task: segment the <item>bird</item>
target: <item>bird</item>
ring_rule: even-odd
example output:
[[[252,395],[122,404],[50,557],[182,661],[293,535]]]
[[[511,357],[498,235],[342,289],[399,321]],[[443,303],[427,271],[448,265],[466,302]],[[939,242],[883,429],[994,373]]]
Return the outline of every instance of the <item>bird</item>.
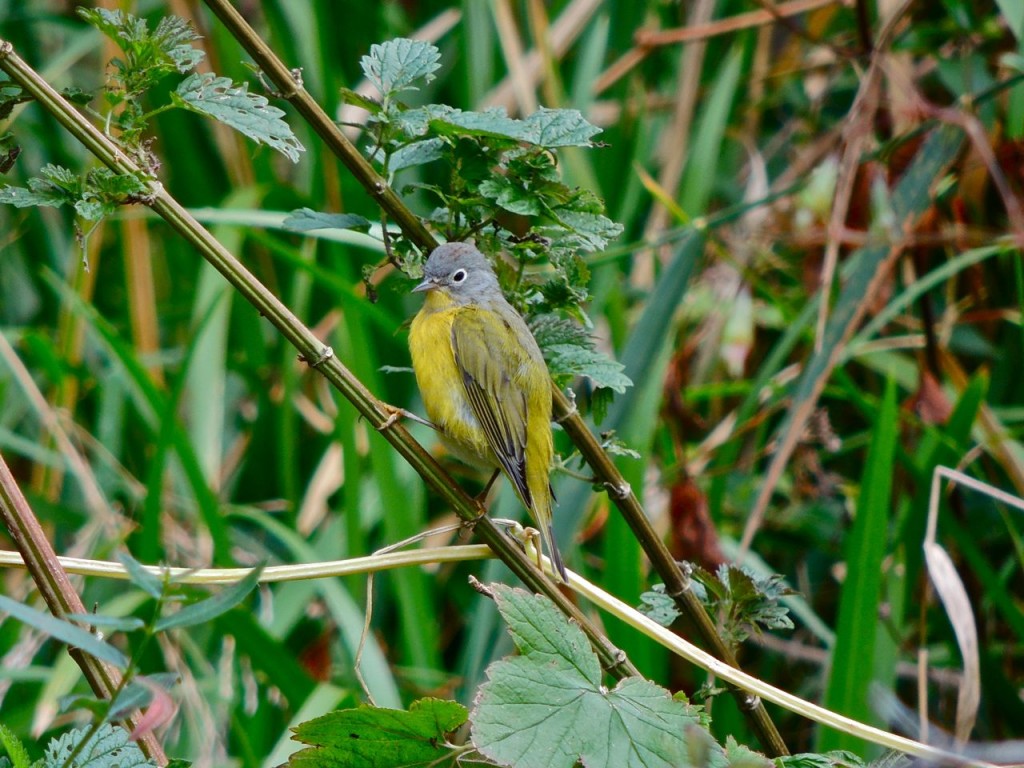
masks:
[[[413,369],[428,418],[440,433],[442,442],[455,456],[474,467],[494,470],[491,482],[503,471],[540,531],[542,542],[560,578],[568,583],[568,575],[553,536],[550,472],[554,452],[551,425],[552,401],[550,377],[543,355],[525,320],[506,299],[490,262],[472,243],[448,242],[433,249],[424,265],[422,281],[411,290],[427,294],[423,305],[410,324],[409,343]]]

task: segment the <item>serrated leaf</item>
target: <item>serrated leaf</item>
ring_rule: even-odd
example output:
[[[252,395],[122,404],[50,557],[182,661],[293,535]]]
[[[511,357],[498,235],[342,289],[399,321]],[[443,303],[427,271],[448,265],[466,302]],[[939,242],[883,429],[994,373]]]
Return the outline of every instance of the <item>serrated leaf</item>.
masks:
[[[30,768],[31,762],[27,751],[12,729],[0,722],[0,742],[10,759],[9,763],[12,768]]]
[[[116,42],[126,54],[126,62],[119,62],[117,78],[127,85],[130,79],[143,76],[150,81],[156,80],[160,75],[175,71],[182,73],[189,71],[203,60],[205,53],[190,44],[200,38],[185,19],[175,16],[168,16],[161,19],[155,30],[151,33],[145,20],[130,14],[117,10],[78,8],[78,15]]]
[[[567,344],[556,344],[543,349],[550,370],[553,375],[583,376],[591,381],[598,388],[606,387],[621,394],[634,383],[624,373],[624,366],[600,352],[580,346]]]
[[[71,202],[75,199],[63,191],[51,186],[36,190],[13,186],[6,186],[0,189],[0,204],[9,204],[19,208],[39,206],[59,207]]]
[[[588,122],[578,110],[542,109],[522,120],[509,117],[506,110],[501,107],[493,107],[480,112],[453,109],[428,115],[431,125],[441,132],[450,134],[476,136],[504,139],[514,142],[522,142],[549,149],[571,146],[592,146],[591,138],[601,130]]]
[[[537,195],[512,182],[508,178],[499,176],[485,181],[479,185],[478,190],[486,198],[492,200],[499,207],[509,212],[525,216],[533,216],[541,213],[541,202]]]
[[[293,768],[373,768],[454,766],[459,753],[447,741],[449,735],[465,723],[468,711],[457,702],[434,699],[422,699],[412,703],[408,711],[363,706],[334,712],[301,724],[295,728],[295,740],[314,746],[293,754],[287,764]]]
[[[403,146],[390,155],[388,166],[389,171],[394,173],[406,168],[422,165],[444,157],[446,144],[442,139],[427,139]]]
[[[68,759],[78,746],[86,737],[89,729],[78,729],[67,732],[47,745],[43,763],[46,768],[141,768],[145,766],[155,766],[154,762],[146,758],[136,743],[130,740],[128,732],[124,728],[103,724],[68,763]]]
[[[738,743],[733,736],[729,734],[726,738],[724,749],[729,768],[773,768],[773,762],[762,754],[755,752],[744,745]]]
[[[181,74],[191,70],[201,62],[206,55],[203,51],[192,46],[191,43],[199,39],[198,35],[187,21],[174,15],[162,18],[158,24],[152,36],[152,41],[170,60]]]
[[[568,622],[548,599],[502,585],[491,585],[496,604],[509,627],[520,656],[496,662],[488,668],[488,681],[480,688],[471,717],[473,744],[486,756],[502,764],[525,768],[571,768],[579,761],[589,767],[656,768],[691,764],[689,749],[695,740],[688,738],[687,729],[697,725],[697,718],[685,705],[673,700],[669,692],[644,679],[634,677],[623,680],[610,692],[601,685],[601,668],[582,631]],[[710,741],[710,749],[722,750]]]
[[[640,594],[641,604],[637,609],[652,620],[665,627],[669,627],[681,614],[674,601],[671,597],[665,594],[663,584],[657,584],[651,590]]]
[[[601,129],[588,122],[577,109],[549,109],[543,107],[523,120],[531,137],[530,142],[547,148],[576,146],[585,147],[593,145],[591,141],[592,137],[601,132]]]
[[[560,240],[564,243],[574,243],[577,247],[586,251],[600,251],[606,248],[609,242],[622,235],[623,227],[600,213],[595,213],[572,210],[555,210],[552,215],[567,229],[570,236],[561,235]]]
[[[127,659],[118,649],[78,626],[18,602],[0,594],[0,611],[8,613],[12,617],[69,645],[77,647],[97,658],[115,665],[122,669],[127,666]]]
[[[271,105],[265,97],[248,92],[247,83],[236,87],[229,78],[216,76],[209,73],[196,73],[185,79],[171,95],[174,102],[179,106],[213,118],[239,131],[258,143],[264,143],[283,154],[293,162],[298,162],[299,154],[304,148],[295,136],[290,127],[282,118],[285,112]]]
[[[577,323],[554,314],[537,315],[530,319],[530,328],[540,348],[559,345],[569,345],[585,347],[589,349],[593,349],[593,342],[588,332]]]
[[[302,208],[291,212],[283,221],[282,226],[286,229],[294,231],[309,231],[321,229],[349,229],[367,232],[372,225],[365,217],[354,214],[325,213],[314,211],[309,208]]]
[[[774,761],[779,768],[862,768],[865,764],[863,759],[851,752],[842,750],[836,750],[824,753],[801,753],[778,757]]]
[[[403,90],[417,89],[416,82],[420,80],[427,84],[434,79],[434,73],[440,66],[440,51],[430,43],[402,38],[371,46],[369,54],[361,58],[361,67],[368,80],[375,85],[386,99]]]
[[[242,602],[245,598],[257,585],[263,568],[260,566],[253,569],[241,580],[220,592],[210,597],[184,607],[176,613],[162,618],[155,625],[155,631],[159,632],[174,628],[181,628],[209,622]]]
[[[493,107],[480,112],[451,109],[443,113],[430,114],[430,125],[440,132],[448,134],[500,138],[515,142],[529,142],[532,134],[523,121],[509,117],[504,107]]]
[[[625,442],[618,438],[614,437],[607,437],[602,440],[601,446],[603,450],[610,455],[615,456],[621,456],[634,459],[639,459],[642,457],[639,452],[629,447]]]

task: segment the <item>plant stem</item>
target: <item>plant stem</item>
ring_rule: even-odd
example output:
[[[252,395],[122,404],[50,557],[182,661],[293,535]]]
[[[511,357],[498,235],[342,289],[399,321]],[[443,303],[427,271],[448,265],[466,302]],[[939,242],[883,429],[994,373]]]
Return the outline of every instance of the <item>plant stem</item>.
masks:
[[[85,614],[86,610],[67,573],[62,566],[4,459],[0,455],[0,515],[51,613],[60,619],[71,613]],[[117,669],[76,648],[70,648],[69,653],[80,668],[94,693],[100,698],[111,699],[122,685],[123,677]],[[145,755],[161,765],[166,765],[167,759],[161,745],[150,732],[139,739],[139,745]],[[9,46],[0,40],[0,66],[3,66],[5,52],[9,52]],[[126,718],[124,722],[130,731],[134,729],[134,718]]]

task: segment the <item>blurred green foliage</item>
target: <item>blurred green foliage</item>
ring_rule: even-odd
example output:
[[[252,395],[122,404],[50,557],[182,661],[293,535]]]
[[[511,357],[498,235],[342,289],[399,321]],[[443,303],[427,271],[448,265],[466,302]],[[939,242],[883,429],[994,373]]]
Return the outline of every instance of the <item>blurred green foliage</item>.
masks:
[[[623,234],[591,252],[566,246],[565,257],[590,279],[585,313],[597,352],[622,361],[635,386],[613,403],[604,425],[642,457],[617,459],[675,553],[712,571],[733,556],[759,492],[769,486],[771,503],[744,562],[760,580],[779,572],[801,594],[782,598],[797,629],[747,642],[742,658],[745,669],[803,697],[822,699],[835,669],[828,655],[870,627],[876,632],[872,664],[859,671],[951,730],[962,660],[949,619],[931,594],[921,554],[933,467],[944,463],[1020,496],[1023,490],[1024,271],[1020,259],[1024,98],[1019,1],[913,3],[895,32],[873,101],[856,100],[882,20],[875,4],[829,5],[785,21],[702,37],[700,43],[633,46],[638,31],[685,26],[689,7],[663,2],[510,2],[511,22],[491,2],[345,3],[266,1],[243,10],[319,101],[346,123],[367,116],[342,110],[363,81],[360,59],[372,44],[409,35],[434,20],[442,27],[435,78],[401,97],[410,111],[435,103],[477,113],[499,105],[518,120],[544,107],[575,110],[600,129],[600,147],[505,155],[482,194],[509,203],[499,228],[514,234],[526,195],[514,186],[519,163],[544,163],[543,174],[589,201],[601,198]],[[144,562],[192,566],[299,562],[360,556],[451,520],[410,470],[194,252],[140,206],[120,207],[79,249],[73,209],[0,206],[0,448],[60,552],[109,559],[123,546]],[[403,324],[418,306],[401,274],[386,268],[380,236],[311,237],[282,228],[285,213],[304,208],[381,219],[373,202],[293,113],[285,117],[305,151],[297,164],[197,114],[179,108],[152,115],[146,132],[160,182],[203,221],[383,400],[419,411],[417,396],[408,365]],[[163,739],[169,753],[198,761],[277,765],[294,749],[288,726],[363,699],[353,664],[365,615],[365,578],[269,586],[253,604],[143,650],[140,668],[180,673],[181,714]],[[382,574],[375,582],[373,625],[360,670],[378,705],[397,707],[428,695],[471,702],[488,666],[513,648],[493,606],[466,586],[467,574],[503,579],[499,566],[463,565]],[[950,551],[971,598],[980,640],[982,701],[973,740],[1024,738],[1021,513],[971,492],[954,492],[942,503],[938,541]],[[57,87],[98,95],[118,50],[64,2],[0,0],[0,35]],[[556,476],[557,533],[570,565],[634,604],[652,584],[638,549],[605,496],[574,477]],[[61,696],[86,690],[67,654],[16,621],[0,623],[0,720],[20,736],[52,726]],[[27,189],[47,164],[93,175],[97,164],[50,117],[0,84],[2,153],[21,147],[2,182]],[[816,314],[834,290],[820,287],[835,188],[850,179],[848,211],[838,220],[840,291],[871,248],[886,252],[856,301],[859,320],[816,351]],[[960,148],[939,177],[920,184],[935,200],[905,231],[895,225],[890,192],[942,123],[957,126]],[[261,93],[239,47],[204,7],[141,2],[135,9],[153,31],[171,13],[187,13],[213,71]],[[437,212],[450,168],[404,162],[396,181],[415,211],[458,236],[474,230],[466,210]],[[607,631],[649,677],[671,690],[696,691],[706,678],[610,620]],[[114,615],[134,615],[144,603],[141,593],[95,577],[82,584],[84,603]],[[879,563],[875,614],[839,621],[851,590],[854,551],[862,562]],[[773,710],[792,751],[831,747],[836,736]],[[709,701],[715,735],[757,747],[730,699]],[[861,499],[886,504],[877,535],[848,542]],[[492,243],[524,248],[530,277],[551,276],[536,242],[499,235]],[[787,424],[800,425],[793,451],[778,479],[765,474]],[[0,591],[20,601],[33,595],[23,572],[0,573]],[[173,77],[157,83],[139,107],[145,115],[170,102]],[[892,433],[892,459],[883,467],[868,460],[883,426]],[[880,501],[861,483],[883,472],[892,489]],[[503,488],[490,513],[519,515],[512,493]],[[715,20],[749,12],[750,3],[717,3]],[[926,701],[917,698],[916,662],[927,653]],[[635,63],[619,77],[601,75],[628,53]],[[851,161],[842,154],[859,126],[863,143]],[[568,306],[546,289],[540,311]],[[594,393],[585,381],[575,391],[584,406]],[[372,132],[360,145],[371,151],[383,140]],[[379,301],[365,297],[368,269]],[[469,487],[483,482],[452,465]]]

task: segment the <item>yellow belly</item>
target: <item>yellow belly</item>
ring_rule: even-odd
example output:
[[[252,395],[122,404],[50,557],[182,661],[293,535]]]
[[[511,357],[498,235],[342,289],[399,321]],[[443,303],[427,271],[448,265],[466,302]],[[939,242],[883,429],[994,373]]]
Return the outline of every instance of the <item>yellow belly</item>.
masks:
[[[428,417],[441,431],[442,440],[450,451],[459,458],[472,466],[490,469],[499,465],[466,397],[461,373],[456,364],[451,341],[451,329],[456,308],[438,292],[429,293],[423,308],[415,317],[411,325],[409,341],[412,364]]]

